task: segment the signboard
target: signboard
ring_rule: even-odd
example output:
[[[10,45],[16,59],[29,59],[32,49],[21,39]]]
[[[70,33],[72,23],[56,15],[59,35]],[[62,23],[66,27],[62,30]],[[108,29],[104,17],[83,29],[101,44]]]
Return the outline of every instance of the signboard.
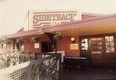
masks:
[[[34,11],[29,11],[29,29],[37,28],[46,27],[53,26],[53,25],[65,23],[74,21],[81,20],[81,16],[80,11],[76,10],[58,10],[50,11],[46,10],[44,11],[32,10]]]
[[[70,44],[70,50],[78,50],[78,44]]]

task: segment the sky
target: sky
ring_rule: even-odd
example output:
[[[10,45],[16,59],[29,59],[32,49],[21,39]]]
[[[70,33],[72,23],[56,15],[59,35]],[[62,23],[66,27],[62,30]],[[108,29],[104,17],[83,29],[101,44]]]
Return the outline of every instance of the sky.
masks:
[[[26,29],[28,28],[28,19],[27,14],[28,10],[42,10],[49,9],[47,10],[63,9],[63,10],[66,9],[77,9],[81,11],[81,13],[85,12],[88,13],[105,14],[116,14],[116,0],[0,0],[0,36],[14,33],[16,32],[23,27]]]

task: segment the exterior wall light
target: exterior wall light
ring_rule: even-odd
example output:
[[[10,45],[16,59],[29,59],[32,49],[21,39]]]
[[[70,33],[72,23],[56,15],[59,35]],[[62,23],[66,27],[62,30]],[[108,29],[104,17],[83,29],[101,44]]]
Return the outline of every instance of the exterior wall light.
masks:
[[[75,37],[71,37],[71,42],[75,43],[75,39],[76,41]]]

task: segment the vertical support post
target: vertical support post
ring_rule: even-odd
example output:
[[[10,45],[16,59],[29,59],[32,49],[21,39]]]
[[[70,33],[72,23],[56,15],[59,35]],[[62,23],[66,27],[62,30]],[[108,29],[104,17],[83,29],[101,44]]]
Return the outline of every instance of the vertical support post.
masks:
[[[61,33],[54,34],[46,33],[45,33],[50,39],[52,43],[52,48],[55,52],[56,54],[57,52],[57,41],[58,39],[62,39],[62,37]]]
[[[55,53],[57,53],[57,40],[55,38]]]
[[[55,35],[54,34],[53,39],[54,45],[55,53],[57,53],[57,37],[59,36]]]
[[[62,69],[61,64],[62,66],[61,59],[61,54],[58,54],[59,64],[59,80],[62,80]]]
[[[53,38],[52,43],[52,48],[55,52],[56,54],[57,52],[57,39]]]

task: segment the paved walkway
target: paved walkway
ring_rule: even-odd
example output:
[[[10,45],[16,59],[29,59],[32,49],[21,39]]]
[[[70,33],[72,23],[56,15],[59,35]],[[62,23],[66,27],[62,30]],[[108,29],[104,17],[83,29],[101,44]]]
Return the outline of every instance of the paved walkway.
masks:
[[[66,68],[62,70],[62,80],[116,80],[116,70],[108,69],[88,69],[84,70],[80,69],[74,69]]]

